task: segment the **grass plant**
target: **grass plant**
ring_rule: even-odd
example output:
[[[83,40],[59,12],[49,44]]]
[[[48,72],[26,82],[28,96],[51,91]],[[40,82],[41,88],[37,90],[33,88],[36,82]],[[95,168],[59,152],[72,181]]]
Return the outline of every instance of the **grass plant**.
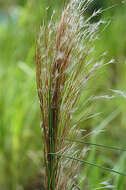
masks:
[[[126,145],[125,136],[126,132],[125,101],[122,97],[113,99],[109,99],[109,95],[97,101],[96,97],[92,100],[92,96],[105,93],[107,89],[122,89],[126,92],[126,44],[126,40],[125,36],[126,30],[125,24],[126,12],[126,2],[121,0],[117,6],[112,5],[116,4],[115,0],[110,1],[104,0],[105,1],[93,0],[82,14],[82,25],[86,20],[87,16],[102,7],[105,11],[100,15],[95,18],[90,20],[88,24],[93,24],[101,18],[106,21],[110,20],[110,24],[103,24],[96,35],[101,34],[99,39],[90,43],[82,36],[83,46],[89,43],[92,47],[95,45],[93,52],[89,52],[86,62],[83,64],[86,69],[82,71],[85,76],[94,64],[100,60],[99,55],[104,55],[101,53],[107,50],[107,54],[103,59],[109,60],[113,57],[116,59],[115,63],[99,69],[97,73],[93,72],[83,89],[76,105],[76,109],[72,110],[70,121],[67,126],[69,133],[65,138],[59,138],[58,142],[63,141],[64,149],[63,153],[62,146],[60,151],[55,153],[55,159],[59,159],[59,166],[61,165],[62,169],[60,176],[62,183],[65,178],[70,182],[72,180],[70,189],[92,190],[97,189],[107,189],[126,190],[126,177],[121,175],[116,175],[112,172],[108,172],[102,169],[64,157],[63,156],[69,156],[112,169],[125,174],[126,168],[125,162],[126,158],[125,152],[117,150],[119,146],[125,149]],[[41,22],[44,16],[47,30],[48,30],[47,22],[48,22],[53,10],[57,10],[52,19],[52,27],[56,27],[56,20],[60,20],[60,16],[63,1],[59,0],[36,0],[26,0],[24,4],[22,0],[15,0],[10,2],[1,0],[0,5],[0,190],[28,190],[43,189],[42,161],[43,155],[43,139],[41,138],[40,119],[40,113],[38,99],[36,91],[35,70],[34,58],[35,50],[36,28],[39,28]],[[73,165],[78,166],[81,164],[80,170],[77,171],[75,175],[68,177],[67,173],[73,169]],[[64,92],[64,94],[69,94],[68,87]],[[52,35],[51,43],[55,44],[53,40],[54,35]],[[41,56],[46,55],[43,49]],[[98,145],[100,145],[107,146],[105,149]],[[76,127],[76,135],[73,133]],[[44,35],[43,39],[41,43],[45,41]],[[87,62],[92,63],[85,66]],[[67,78],[71,75],[69,71]],[[113,185],[109,187],[108,182]],[[82,28],[82,33],[86,28]],[[74,58],[78,59],[77,54]],[[42,70],[44,68],[41,62]],[[54,53],[52,47],[52,55]],[[56,154],[60,154],[60,158]],[[100,133],[100,130],[105,132]],[[114,7],[109,9],[108,7]],[[50,29],[56,31],[53,28]],[[81,50],[84,52],[84,48]],[[111,147],[116,149],[110,149]]]
[[[100,25],[105,22],[101,20],[95,23],[89,22],[103,11],[101,10],[94,11],[90,17],[86,18],[85,13],[91,1],[81,1],[71,0],[69,4],[66,3],[65,7],[58,22],[54,23],[52,14],[51,21],[47,24],[43,23],[43,25],[40,29],[40,33],[36,45],[36,71],[37,87],[42,119],[42,133],[44,141],[44,157],[45,179],[45,185],[47,190],[67,190],[76,188],[73,178],[77,173],[80,162],[83,163],[98,167],[105,170],[123,175],[123,173],[86,161],[82,160],[84,150],[77,150],[77,143],[80,141],[72,140],[68,140],[68,136],[75,140],[77,136],[80,140],[78,125],[83,117],[73,124],[72,121],[73,114],[79,110],[79,103],[82,93],[86,93],[86,87],[90,78],[91,78],[94,72],[105,65],[113,62],[113,60],[105,63],[101,56],[96,59],[92,59],[93,55],[93,44],[98,37],[97,33]],[[105,96],[89,97],[85,101],[86,105],[96,99],[103,98],[110,99],[114,96],[103,95]],[[105,148],[114,149],[120,149],[103,145],[97,145]]]

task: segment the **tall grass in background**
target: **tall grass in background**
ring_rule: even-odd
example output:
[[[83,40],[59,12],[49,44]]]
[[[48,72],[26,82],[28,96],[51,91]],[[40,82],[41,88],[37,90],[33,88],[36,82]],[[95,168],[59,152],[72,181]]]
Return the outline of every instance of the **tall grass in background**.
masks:
[[[44,141],[44,165],[45,187],[49,190],[66,190],[79,189],[79,185],[76,184],[75,176],[78,177],[80,163],[83,163],[115,173],[126,176],[126,174],[124,174],[115,170],[98,165],[94,163],[83,160],[83,158],[88,150],[85,146],[79,150],[78,143],[86,144],[110,149],[126,151],[123,149],[97,144],[95,143],[86,143],[78,126],[82,120],[88,117],[93,117],[96,115],[91,115],[90,105],[96,100],[101,98],[112,99],[114,96],[103,95],[99,96],[94,96],[94,94],[87,94],[86,90],[88,83],[94,74],[95,71],[113,62],[113,59],[107,62],[103,58],[105,54],[104,52],[98,57],[93,57],[94,49],[94,44],[98,37],[97,33],[100,25],[105,23],[103,20],[93,23],[89,22],[95,17],[101,14],[102,10],[94,11],[90,17],[86,18],[85,13],[91,1],[80,1],[72,0],[66,6],[62,13],[61,17],[58,22],[54,23],[53,14],[48,25],[45,22],[40,29],[40,33],[36,45],[36,70],[37,88],[41,112],[42,124],[41,123],[42,130],[42,134]],[[75,113],[79,112],[80,106],[83,111],[83,115],[76,122],[72,122]],[[83,104],[79,106],[82,93],[88,96],[83,100]],[[90,132],[98,134],[104,126],[104,124],[99,127],[101,128]],[[115,187],[107,184],[107,187]],[[95,78],[94,85],[97,82]],[[84,127],[81,131],[85,131]]]

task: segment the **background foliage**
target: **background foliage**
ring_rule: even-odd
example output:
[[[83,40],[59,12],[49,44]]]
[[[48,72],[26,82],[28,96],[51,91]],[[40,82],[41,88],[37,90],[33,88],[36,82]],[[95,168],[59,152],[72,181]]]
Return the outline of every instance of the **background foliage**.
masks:
[[[40,25],[43,21],[43,17],[47,22],[55,8],[57,16],[63,7],[64,2],[60,0],[11,0],[0,0],[0,190],[8,190],[35,189],[36,184],[39,186],[40,181],[42,181],[42,165],[41,161],[43,144],[42,144],[40,124],[40,113],[38,100],[37,96],[35,76],[35,65],[34,60],[35,42],[39,29]],[[93,55],[96,56],[102,52],[107,51],[106,59],[115,58],[115,64],[110,65],[98,73],[97,74],[95,81],[91,81],[90,88],[92,95],[104,94],[109,93],[109,89],[123,89],[126,93],[126,28],[125,24],[126,20],[126,2],[111,0],[110,2],[106,0],[101,1],[97,0],[94,1],[89,8],[88,14],[101,7],[106,8],[115,5],[112,9],[106,9],[100,18],[111,22],[104,28],[106,29],[101,28],[100,37],[96,44],[96,48]],[[94,113],[101,112],[103,113],[99,116],[85,121],[81,123],[80,128],[87,129],[88,132],[98,129],[105,129],[101,134],[94,133],[87,139],[92,142],[122,147],[126,147],[126,142],[125,138],[126,130],[126,109],[126,99],[119,97],[112,100],[104,100],[97,101],[94,105]],[[104,181],[108,181],[113,185],[115,185],[117,190],[124,190],[126,187],[126,182],[125,177],[110,174],[96,168],[91,168],[86,166],[82,167],[81,177],[89,176],[82,184],[87,189],[91,190],[102,187],[99,183]],[[92,147],[90,152],[88,153],[87,160],[92,161],[98,164],[107,166],[125,173],[126,169],[125,163],[126,159],[126,153],[114,151],[110,151],[99,148],[94,148]],[[32,187],[28,186],[32,183]],[[109,187],[104,188],[109,190]]]

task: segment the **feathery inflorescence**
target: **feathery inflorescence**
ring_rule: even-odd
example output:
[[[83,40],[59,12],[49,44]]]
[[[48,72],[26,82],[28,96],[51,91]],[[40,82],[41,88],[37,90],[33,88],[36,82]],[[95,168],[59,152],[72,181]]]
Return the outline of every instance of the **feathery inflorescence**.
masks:
[[[87,0],[83,1],[71,0],[69,4],[65,8],[62,13],[61,17],[57,23],[53,23],[53,15],[48,25],[44,24],[40,29],[40,33],[36,45],[36,69],[37,87],[42,119],[42,125],[44,144],[44,158],[45,174],[46,188],[49,190],[67,190],[71,188],[73,183],[73,177],[77,172],[79,164],[73,160],[66,160],[62,157],[54,156],[54,153],[77,155],[79,154],[75,143],[71,143],[65,140],[70,134],[73,138],[78,135],[77,124],[72,126],[71,125],[72,115],[77,109],[77,107],[81,94],[85,87],[93,72],[103,65],[103,61],[94,62],[91,56],[93,49],[94,42],[97,38],[97,33],[99,25],[104,22],[100,21],[96,23],[90,23],[90,20],[98,14],[100,14],[101,10],[95,12],[89,18],[85,18],[84,14],[88,7],[91,1]],[[81,154],[86,153],[83,150]]]

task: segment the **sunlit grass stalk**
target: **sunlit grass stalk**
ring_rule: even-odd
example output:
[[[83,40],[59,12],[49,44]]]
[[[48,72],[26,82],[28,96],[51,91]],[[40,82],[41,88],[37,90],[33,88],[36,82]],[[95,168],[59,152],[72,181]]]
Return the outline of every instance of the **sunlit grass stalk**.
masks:
[[[77,125],[71,125],[72,115],[78,108],[77,106],[81,96],[82,92],[87,84],[93,73],[105,63],[98,58],[97,60],[92,60],[92,47],[97,37],[97,33],[99,25],[104,22],[100,21],[91,25],[90,20],[101,12],[99,11],[95,12],[87,19],[83,16],[91,1],[81,1],[71,0],[69,4],[65,8],[62,13],[61,17],[57,23],[53,23],[53,15],[48,25],[44,24],[40,29],[40,33],[36,45],[36,74],[38,94],[40,105],[42,121],[42,128],[44,144],[44,156],[45,178],[46,190],[69,190],[73,183],[73,176],[77,173],[79,162],[77,164],[75,159],[68,161],[60,157],[54,156],[57,152],[64,156],[67,153],[78,155],[78,150],[76,150],[75,142],[71,143],[65,140],[70,134],[73,138],[78,135]]]

